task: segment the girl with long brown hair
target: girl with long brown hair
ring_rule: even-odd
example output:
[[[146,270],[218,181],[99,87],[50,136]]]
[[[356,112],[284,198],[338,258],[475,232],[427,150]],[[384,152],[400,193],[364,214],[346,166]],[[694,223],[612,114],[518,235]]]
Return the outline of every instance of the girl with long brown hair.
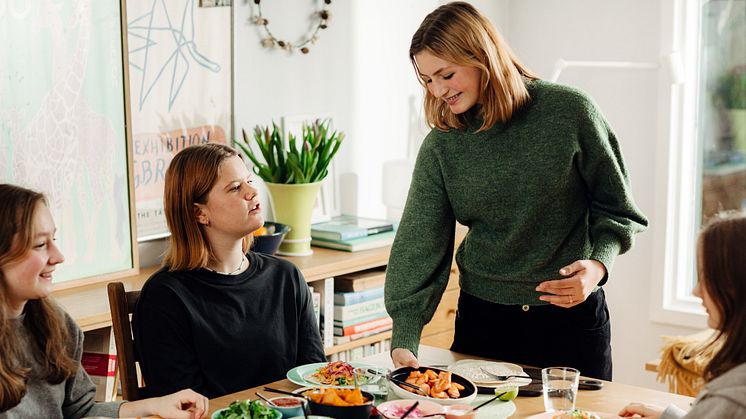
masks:
[[[133,319],[136,347],[147,387],[153,395],[165,394],[185,385],[212,398],[281,379],[293,366],[326,361],[313,309],[312,294],[300,271],[289,261],[272,256],[249,251],[247,236],[263,225],[262,209],[248,169],[235,150],[222,144],[205,144],[185,148],[174,156],[165,174],[164,211],[171,235],[163,267],[150,278],[143,287]]]
[[[698,242],[698,282],[693,295],[700,297],[708,317],[708,327],[719,331],[712,343],[720,342],[722,346],[705,368],[706,387],[698,396],[691,411],[687,413],[672,405],[664,409],[655,406],[633,403],[622,409],[619,416],[630,417],[636,415],[650,419],[707,418],[746,418],[746,308],[743,303],[746,299],[746,213],[732,213],[716,217],[701,230]]]
[[[0,355],[0,418],[79,418],[85,416],[127,417],[153,415],[177,418],[199,418],[207,411],[207,399],[191,390],[184,390],[166,397],[129,402],[94,403],[95,387],[80,363],[83,346],[83,333],[70,316],[57,306],[49,297],[54,269],[65,260],[55,242],[55,226],[44,196],[40,193],[9,184],[0,184]]]
[[[602,286],[608,279],[615,256],[630,249],[635,234],[645,229],[648,222],[633,201],[625,165],[614,132],[590,98],[576,89],[539,80],[518,60],[491,22],[469,3],[453,1],[428,14],[412,37],[409,56],[425,94],[425,115],[432,129],[419,150],[407,201],[390,257],[385,290],[387,311],[393,319],[392,356],[395,365],[417,366],[416,353],[423,327],[430,321],[449,280],[456,221],[470,228],[456,253],[461,291],[459,298],[452,351],[537,366],[565,365],[577,368],[587,376],[611,380],[610,322]]]

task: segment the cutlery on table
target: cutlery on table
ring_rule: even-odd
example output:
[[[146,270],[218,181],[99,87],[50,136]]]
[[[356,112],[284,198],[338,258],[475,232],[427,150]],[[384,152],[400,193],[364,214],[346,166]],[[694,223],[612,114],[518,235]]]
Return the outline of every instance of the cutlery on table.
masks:
[[[526,375],[499,375],[492,372],[483,367],[480,367],[480,370],[484,373],[493,378],[500,381],[505,381],[511,378],[521,378],[526,379],[533,380],[530,376]]]
[[[264,401],[271,407],[276,407],[276,405],[264,395],[258,392],[255,392],[256,396],[257,396]]]
[[[413,405],[409,407],[409,408],[400,418],[400,419],[404,419],[410,414],[414,411],[419,404],[419,401],[416,401]]]
[[[302,394],[295,393],[290,391],[271,388],[265,386],[263,391],[273,392],[275,393],[288,395],[297,397],[304,398],[308,401],[309,397]]]
[[[413,384],[408,383],[405,381],[400,380],[392,377],[388,377],[389,381],[395,384],[413,389],[421,395],[423,395],[427,397],[429,396],[426,392],[419,387]]]
[[[475,411],[480,408],[495,401],[496,400],[508,393],[507,391],[499,394],[497,394],[492,398],[482,403],[471,409],[471,411]]]

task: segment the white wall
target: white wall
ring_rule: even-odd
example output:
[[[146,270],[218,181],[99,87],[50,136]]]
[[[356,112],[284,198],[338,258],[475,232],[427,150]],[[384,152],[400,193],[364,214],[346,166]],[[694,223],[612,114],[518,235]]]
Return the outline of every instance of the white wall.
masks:
[[[421,108],[421,91],[408,59],[409,40],[424,16],[443,1],[428,0],[398,1],[334,1],[330,8],[334,19],[308,55],[262,49],[258,28],[247,22],[254,2],[235,2],[235,131],[294,115],[334,116],[335,126],[348,134],[337,160],[337,172],[355,187],[344,191],[342,208],[361,215],[384,216],[382,174],[384,162],[407,158],[407,141],[420,141],[424,132],[411,129],[410,98],[415,96],[418,113]],[[656,358],[661,334],[688,334],[694,330],[654,324],[650,319],[650,292],[655,264],[653,238],[666,220],[653,218],[665,192],[653,189],[656,184],[665,184],[655,166],[667,158],[656,154],[660,142],[658,106],[658,70],[631,71],[568,69],[561,75],[560,82],[580,87],[596,99],[619,136],[637,203],[650,218],[651,227],[639,237],[633,250],[617,260],[607,292],[612,317],[615,381],[660,388],[652,373],[642,371],[645,361]],[[665,47],[661,40],[661,5],[647,0],[480,0],[472,2],[491,18],[505,36],[519,57],[542,78],[549,78],[556,60],[622,60],[658,63]],[[264,2],[263,11],[277,37],[293,39],[304,33],[312,7],[304,2],[285,11],[281,3]],[[144,260],[152,260],[156,250],[140,248]]]

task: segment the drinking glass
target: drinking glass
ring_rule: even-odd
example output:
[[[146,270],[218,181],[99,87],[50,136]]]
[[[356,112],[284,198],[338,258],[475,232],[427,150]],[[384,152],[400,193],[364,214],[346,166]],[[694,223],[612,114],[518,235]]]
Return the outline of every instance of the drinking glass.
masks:
[[[361,390],[370,393],[375,397],[376,401],[383,401],[387,399],[388,393],[388,376],[390,373],[390,369],[383,367],[371,367],[367,368],[356,368],[355,373]]]
[[[575,369],[567,367],[552,367],[542,369],[543,397],[546,412],[568,412],[574,410],[579,380],[579,371]]]

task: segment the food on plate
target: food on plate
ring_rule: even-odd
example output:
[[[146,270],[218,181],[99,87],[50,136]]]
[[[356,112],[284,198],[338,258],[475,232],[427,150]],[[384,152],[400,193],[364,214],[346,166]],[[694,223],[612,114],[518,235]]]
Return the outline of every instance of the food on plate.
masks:
[[[354,367],[347,362],[339,361],[331,362],[317,369],[315,372],[304,378],[308,381],[323,385],[344,386],[352,386],[354,383],[353,373],[354,375]]]
[[[368,403],[369,401],[362,393],[359,388],[351,389],[327,388],[315,389],[303,392],[303,395],[308,397],[314,402],[320,404],[334,406],[359,406]]]
[[[300,399],[291,397],[278,397],[271,400],[272,404],[279,407],[295,407],[300,406],[304,403]]]
[[[395,418],[399,418],[405,414],[409,409],[412,405],[411,404],[407,406],[398,405],[388,406],[382,409],[379,409],[379,412],[383,413],[387,417]],[[420,418],[425,416],[425,413],[417,406],[412,412],[410,412],[407,418]]]
[[[229,407],[219,412],[215,417],[215,419],[277,419],[281,417],[280,412],[267,407],[260,401],[250,401],[235,401],[230,404]]]
[[[452,374],[450,371],[442,371],[438,373],[428,368],[425,372],[415,370],[410,373],[404,382],[418,386],[424,393],[431,397],[440,399],[461,398],[460,391],[464,390],[464,386],[451,380]],[[400,385],[401,388],[418,395],[417,390],[410,388],[406,386]]]
[[[573,411],[560,413],[556,415],[552,416],[552,419],[601,419],[600,416],[594,413],[578,409],[574,409]]]

